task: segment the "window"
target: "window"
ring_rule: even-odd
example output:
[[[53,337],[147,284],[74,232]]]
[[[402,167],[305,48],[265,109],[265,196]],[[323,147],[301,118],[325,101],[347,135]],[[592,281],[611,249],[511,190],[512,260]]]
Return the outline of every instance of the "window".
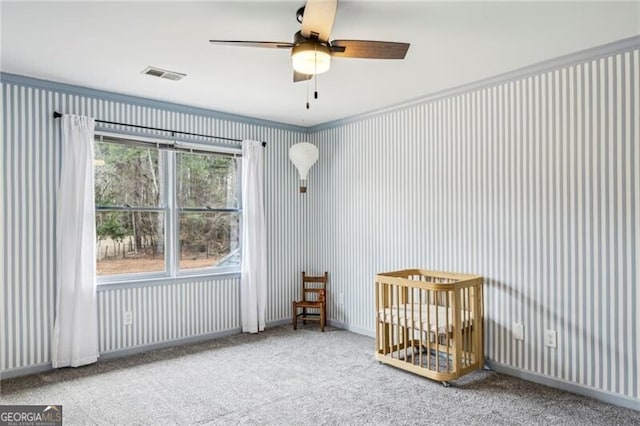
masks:
[[[177,196],[179,212],[179,245],[180,249],[179,264],[180,269],[189,269],[214,266],[220,263],[238,264],[239,220],[239,197],[236,159],[227,156],[186,153],[177,153]]]
[[[208,146],[186,149],[177,144],[132,140],[102,135],[95,140],[95,192],[97,248],[97,275],[115,278],[174,276],[188,273],[237,270],[240,259],[240,205],[239,158],[225,153],[207,151]]]

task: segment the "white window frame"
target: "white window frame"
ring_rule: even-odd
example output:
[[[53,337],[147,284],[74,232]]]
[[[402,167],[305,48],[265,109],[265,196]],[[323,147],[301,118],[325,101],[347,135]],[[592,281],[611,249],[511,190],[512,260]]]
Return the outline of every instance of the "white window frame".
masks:
[[[163,157],[161,174],[163,172],[163,199],[162,205],[156,208],[101,208],[95,207],[95,211],[151,211],[163,213],[165,222],[164,237],[164,250],[165,270],[161,272],[145,272],[111,275],[96,275],[97,285],[132,283],[188,277],[240,274],[240,265],[224,267],[211,267],[180,270],[178,254],[179,250],[179,229],[180,211],[178,207],[176,190],[177,186],[177,152],[193,152],[230,155],[236,158],[241,158],[241,148],[223,146],[193,142],[186,142],[174,139],[154,138],[96,130],[94,142],[110,142],[134,146],[141,144],[158,147],[158,155]],[[237,211],[239,215],[240,227],[238,244],[241,252],[241,226],[243,218],[241,200],[241,162],[238,163],[238,172],[237,187],[238,195],[238,209],[219,209],[227,211]]]

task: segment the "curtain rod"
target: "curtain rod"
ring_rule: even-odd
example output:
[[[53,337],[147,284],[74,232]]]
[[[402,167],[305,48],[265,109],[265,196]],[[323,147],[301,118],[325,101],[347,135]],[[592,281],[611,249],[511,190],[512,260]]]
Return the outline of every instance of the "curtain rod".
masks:
[[[140,129],[151,130],[166,132],[171,133],[173,137],[176,133],[184,135],[217,139],[238,142],[242,142],[241,139],[230,138],[215,136],[193,133],[181,131],[164,129],[160,128],[145,126],[130,124],[116,122],[103,120],[95,119],[95,122],[136,128]],[[62,117],[62,114],[54,110],[53,115],[54,119]],[[261,146],[266,147],[266,142],[263,141]]]

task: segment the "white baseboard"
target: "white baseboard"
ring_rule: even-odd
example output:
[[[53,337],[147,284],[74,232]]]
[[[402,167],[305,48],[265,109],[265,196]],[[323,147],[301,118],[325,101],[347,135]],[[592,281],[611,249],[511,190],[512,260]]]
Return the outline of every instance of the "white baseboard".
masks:
[[[100,355],[99,361],[108,360],[156,350],[177,346],[191,344],[241,333],[241,328],[235,328],[222,331],[171,340],[155,343],[131,347],[116,350],[107,352],[102,352]]]
[[[24,376],[34,374],[41,373],[52,369],[52,365],[50,361],[46,363],[34,364],[26,367],[22,367],[16,368],[0,371],[0,380],[4,380],[12,378]]]
[[[370,337],[375,337],[375,331],[373,332],[369,330],[357,327],[352,326],[343,322],[332,320],[328,320],[327,323],[331,326],[337,328],[343,329],[357,334],[364,335]]]
[[[284,325],[288,324],[292,324],[292,319],[290,318],[286,318],[284,319],[283,319],[272,321],[266,323],[266,328],[269,328]]]
[[[227,336],[241,333],[240,327],[222,331],[166,341],[126,348],[100,353],[98,362],[137,354],[160,349],[194,343],[210,340]],[[51,363],[47,362],[28,366],[0,371],[0,380],[13,378],[35,374],[42,373],[53,369]],[[284,319],[268,322],[265,327],[269,328],[286,324],[290,322],[290,319]]]
[[[585,396],[615,405],[640,411],[640,400],[635,399],[575,383],[537,373],[527,371],[486,359],[485,362],[488,367],[494,371],[525,380],[545,385],[550,387]]]

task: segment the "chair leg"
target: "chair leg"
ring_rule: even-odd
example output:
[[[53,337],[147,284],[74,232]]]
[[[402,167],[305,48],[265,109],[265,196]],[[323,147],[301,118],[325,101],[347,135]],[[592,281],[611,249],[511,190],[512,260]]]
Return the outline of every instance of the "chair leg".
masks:
[[[326,321],[327,317],[326,312],[326,302],[323,306],[324,322],[326,326]]]
[[[294,301],[292,304],[292,314],[293,330],[297,330],[297,311],[296,304]]]
[[[306,325],[307,323],[306,319],[307,313],[307,308],[302,308],[302,315],[303,321],[303,325]]]
[[[321,332],[324,332],[325,322],[325,311],[322,307],[320,310],[320,320]]]

